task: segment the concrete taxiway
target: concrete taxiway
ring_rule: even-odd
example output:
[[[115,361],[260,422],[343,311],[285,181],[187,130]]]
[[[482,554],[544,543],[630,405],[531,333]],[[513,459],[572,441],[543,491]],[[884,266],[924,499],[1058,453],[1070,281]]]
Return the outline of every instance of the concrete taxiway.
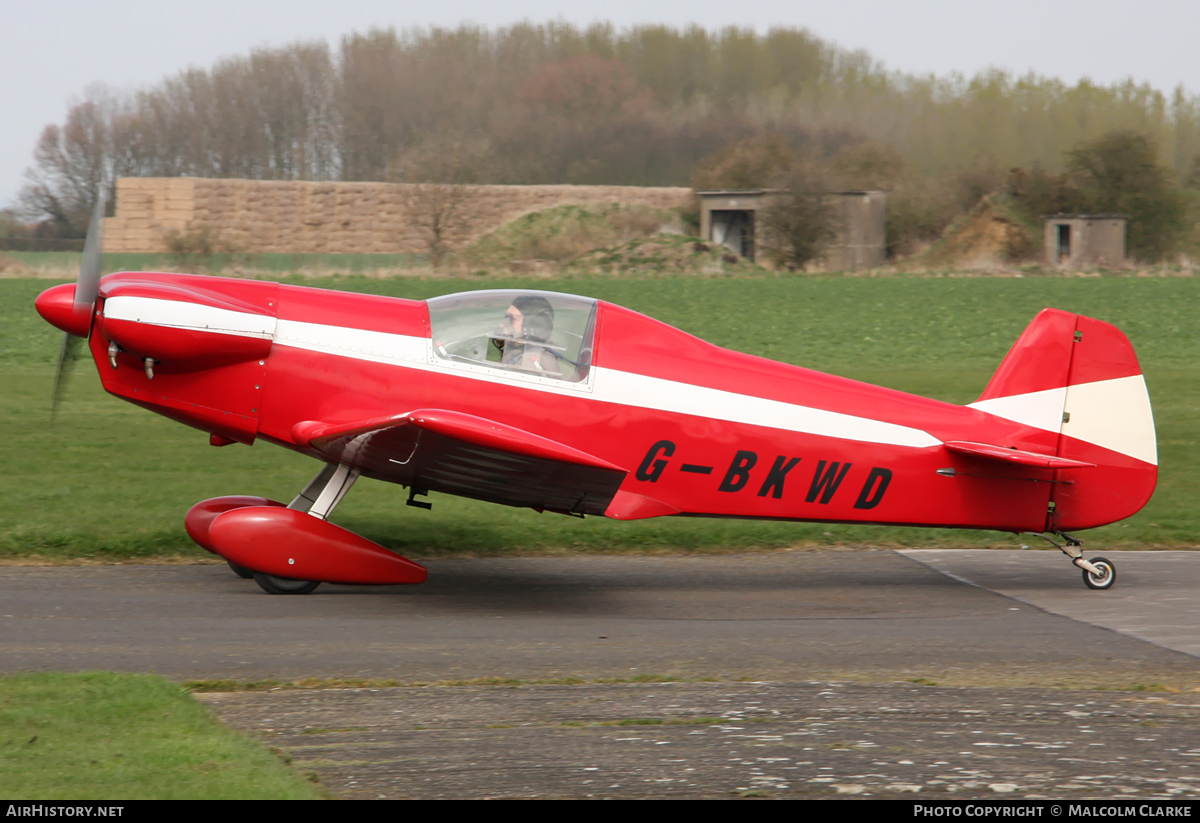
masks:
[[[272,746],[287,750],[296,768],[317,773],[326,790],[350,798],[475,798],[832,797],[906,798],[923,802],[971,798],[1098,798],[1126,803],[1150,799],[1200,799],[1200,693],[1160,694],[1034,689],[948,688],[899,683],[723,683],[540,685],[518,687],[436,687],[198,694],[222,719]]]
[[[1064,576],[1062,554],[1043,551],[992,551],[912,550],[900,552],[949,576],[1050,612],[1200,657],[1200,553],[1184,551],[1134,552],[1103,552],[1103,556],[1113,561],[1118,569],[1117,582],[1101,596],[1080,585],[1082,572]]]

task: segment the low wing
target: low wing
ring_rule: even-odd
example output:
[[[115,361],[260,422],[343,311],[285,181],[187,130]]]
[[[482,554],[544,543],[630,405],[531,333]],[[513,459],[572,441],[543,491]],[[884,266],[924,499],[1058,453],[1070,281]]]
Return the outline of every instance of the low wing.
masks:
[[[965,441],[949,441],[943,444],[947,450],[956,453],[1011,464],[1049,469],[1094,468],[1096,464],[1032,452],[1007,448],[996,445]]]
[[[331,460],[358,469],[366,476],[421,489],[454,494],[508,505],[575,514],[605,514],[627,473],[621,468],[561,443],[483,418],[447,410],[419,410],[400,415],[345,424],[328,424],[312,421],[297,423],[292,432],[295,443],[316,450]]]

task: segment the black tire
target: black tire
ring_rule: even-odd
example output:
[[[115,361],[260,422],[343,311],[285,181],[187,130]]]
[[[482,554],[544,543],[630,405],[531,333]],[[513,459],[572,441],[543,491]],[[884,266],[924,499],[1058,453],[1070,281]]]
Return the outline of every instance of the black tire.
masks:
[[[1083,568],[1083,579],[1087,587],[1096,590],[1104,590],[1110,588],[1115,583],[1116,575],[1115,565],[1104,557],[1095,557],[1090,559],[1091,563],[1106,574],[1100,578]]]
[[[262,573],[254,572],[253,577],[257,584],[266,592],[272,594],[307,594],[312,592],[320,585],[320,581],[302,581],[268,575]]]
[[[239,577],[245,579],[250,579],[254,576],[254,572],[251,570],[233,563],[230,561],[226,561],[231,570]]]

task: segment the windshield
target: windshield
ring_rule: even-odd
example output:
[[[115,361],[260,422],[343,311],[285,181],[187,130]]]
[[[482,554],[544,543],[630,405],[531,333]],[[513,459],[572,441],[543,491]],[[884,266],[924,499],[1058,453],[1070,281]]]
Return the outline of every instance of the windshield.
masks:
[[[591,359],[596,307],[594,299],[552,292],[525,290],[490,290],[449,295],[428,300],[434,353],[443,360],[469,363],[567,381],[578,382],[586,378]]]

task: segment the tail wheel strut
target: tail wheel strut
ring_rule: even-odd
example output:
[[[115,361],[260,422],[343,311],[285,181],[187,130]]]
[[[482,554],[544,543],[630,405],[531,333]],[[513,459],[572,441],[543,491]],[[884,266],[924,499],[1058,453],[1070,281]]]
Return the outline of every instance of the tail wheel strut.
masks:
[[[1084,583],[1089,588],[1099,590],[1111,588],[1116,579],[1116,565],[1104,557],[1096,557],[1089,561],[1083,557],[1082,542],[1061,531],[1052,533],[1064,541],[1061,545],[1044,533],[1036,532],[1023,532],[1027,534],[1040,537],[1056,547],[1070,558],[1073,564],[1081,569]]]

